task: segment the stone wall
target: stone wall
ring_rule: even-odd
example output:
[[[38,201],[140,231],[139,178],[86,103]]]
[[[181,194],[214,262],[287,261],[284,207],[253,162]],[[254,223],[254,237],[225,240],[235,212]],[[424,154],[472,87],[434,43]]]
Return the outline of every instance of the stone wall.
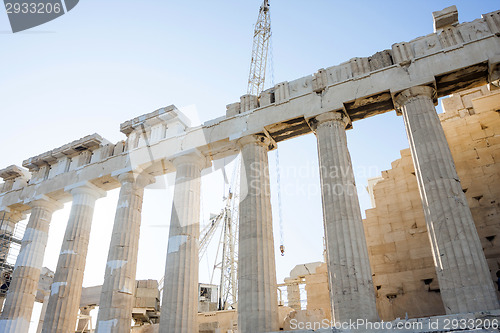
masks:
[[[401,158],[392,163],[392,169],[382,172],[382,177],[370,190],[376,206],[366,211],[365,229],[369,250],[370,260],[377,297],[377,306],[381,319],[390,320],[408,315],[409,318],[445,314],[441,298],[416,179],[410,150],[401,150]],[[442,101],[444,112],[440,117],[456,166],[465,193],[467,197],[489,266],[494,282],[496,273],[500,268],[500,217],[500,91],[489,92],[486,86],[456,94]]]
[[[328,289],[328,281],[327,264],[323,263],[311,274],[305,276],[305,288],[307,295],[307,310],[321,310],[323,314],[325,319],[331,320],[331,312],[330,295]]]

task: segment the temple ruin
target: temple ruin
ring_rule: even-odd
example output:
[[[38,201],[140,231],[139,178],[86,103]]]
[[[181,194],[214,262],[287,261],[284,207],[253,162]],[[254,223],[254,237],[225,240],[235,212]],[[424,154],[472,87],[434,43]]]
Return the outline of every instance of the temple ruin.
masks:
[[[326,320],[336,323],[363,320],[375,322],[436,316],[499,320],[500,308],[495,275],[500,268],[500,246],[498,242],[500,207],[500,11],[489,13],[471,22],[459,23],[457,9],[453,6],[434,13],[434,33],[397,44],[370,57],[356,58],[299,79],[278,84],[257,96],[243,95],[239,102],[228,105],[225,115],[196,127],[172,105],[121,123],[120,130],[127,138],[114,144],[96,133],[25,160],[21,167],[13,165],[0,170],[0,210],[2,238],[6,245],[20,244],[20,250],[11,275],[1,277],[8,288],[0,318],[0,332],[28,332],[34,301],[45,303],[39,327],[40,332],[75,332],[77,325],[84,331],[90,308],[99,306],[96,332],[130,332],[132,320],[150,324],[133,331],[184,332],[270,332],[293,329],[291,319]],[[285,140],[312,133],[317,137],[325,233],[325,263],[309,264],[307,272],[298,267],[282,285],[288,290],[287,307],[279,299],[276,275],[267,153]],[[200,287],[198,282],[201,178],[203,169],[217,168],[218,160],[241,153],[241,188],[239,208],[238,309],[212,312],[210,292],[205,292],[204,304],[200,305]],[[397,112],[408,135],[409,147],[382,177],[371,181],[368,189],[375,205],[362,220],[345,130],[356,130],[356,121],[387,112]],[[156,280],[135,281],[144,187],[154,183],[156,177],[175,172],[175,184],[162,297]],[[81,289],[95,202],[116,187],[120,189],[103,286]],[[52,213],[71,200],[71,210],[56,270],[52,273],[42,266]],[[13,236],[15,225],[30,215],[22,240]],[[308,291],[307,309],[303,309],[296,294],[303,283]],[[439,115],[435,108],[439,98],[448,97],[442,100],[445,112]]]

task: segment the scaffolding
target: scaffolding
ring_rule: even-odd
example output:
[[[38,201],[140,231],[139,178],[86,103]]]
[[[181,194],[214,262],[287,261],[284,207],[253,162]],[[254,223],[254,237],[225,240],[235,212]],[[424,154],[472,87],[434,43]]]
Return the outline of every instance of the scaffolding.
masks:
[[[0,297],[4,297],[9,288],[15,263],[21,247],[21,241],[26,228],[26,224],[20,222],[16,223],[11,221],[4,211],[0,219]]]

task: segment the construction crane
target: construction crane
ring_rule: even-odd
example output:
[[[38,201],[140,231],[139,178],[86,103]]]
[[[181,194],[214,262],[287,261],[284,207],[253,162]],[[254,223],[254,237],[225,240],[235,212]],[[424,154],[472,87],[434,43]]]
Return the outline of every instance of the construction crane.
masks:
[[[255,25],[253,40],[252,56],[249,76],[247,93],[258,96],[264,89],[266,78],[267,63],[269,56],[269,52],[272,34],[271,27],[270,7],[269,0],[264,0],[260,8],[258,19]],[[276,152],[276,166],[277,178],[279,214],[280,238],[280,252],[283,257],[285,252],[284,241],[284,236],[282,215],[281,192],[281,186],[279,160],[279,154],[277,149]],[[271,53],[271,65],[272,63],[272,51]],[[273,70],[272,65],[271,67],[271,73]]]
[[[11,281],[15,263],[21,247],[21,240],[26,228],[26,222],[22,222],[14,223],[7,217],[5,211],[0,219],[0,299],[6,295]]]
[[[226,310],[231,307],[235,308],[237,301],[237,292],[238,230],[239,221],[238,208],[239,196],[234,194],[230,188],[228,195],[225,199],[225,206],[218,215],[213,215],[201,232],[200,236],[199,251],[199,261],[207,254],[207,250],[218,230],[220,231],[220,238],[211,275],[213,279],[215,270],[221,269],[218,304],[218,310]],[[159,281],[159,290],[162,291],[164,286],[164,276]],[[236,163],[235,168],[239,168],[239,163]],[[220,258],[219,253],[223,253]]]
[[[200,260],[207,250],[208,245],[211,241],[215,234],[217,229],[220,229],[220,233],[219,242],[215,256],[215,260],[211,277],[213,280],[215,271],[220,269],[220,277],[218,307],[219,310],[226,310],[230,308],[235,308],[237,301],[237,277],[238,271],[237,267],[238,259],[238,237],[239,215],[239,174],[241,159],[235,161],[233,174],[229,190],[225,199],[225,206],[218,215],[212,216],[210,221],[201,233],[200,242]]]
[[[247,93],[249,94],[258,96],[263,91],[265,82],[269,45],[271,37],[271,29],[270,6],[268,0],[264,0],[264,1],[260,8],[258,19],[255,25],[253,40],[252,54]]]
[[[210,240],[213,236],[218,225],[223,222],[222,232],[216,257],[217,257],[221,246],[222,248],[222,260],[214,265],[214,270],[220,268],[221,274],[220,278],[219,301],[219,310],[226,310],[230,307],[234,307],[237,302],[237,286],[238,236],[239,214],[238,210],[239,198],[239,172],[241,160],[239,159],[235,166],[231,187],[226,198],[226,205],[220,214],[213,218],[211,223],[203,230],[199,248],[203,250],[200,255],[206,251],[206,247]],[[247,93],[258,96],[263,91],[266,79],[266,73],[269,49],[271,38],[271,21],[269,0],[264,0],[260,7],[258,19],[254,29],[252,53]],[[279,197],[281,234],[283,236],[281,218],[281,197]],[[280,247],[283,256],[284,250],[283,240]]]
[[[238,239],[239,214],[238,210],[239,198],[239,172],[241,160],[237,159],[228,195],[225,198],[225,206],[218,215],[212,215],[209,222],[202,230],[200,236],[199,260],[207,253],[207,249],[218,229],[221,231],[220,238],[211,275],[213,280],[215,270],[220,269],[220,276],[218,310],[226,310],[237,305],[237,287]],[[264,0],[260,8],[258,19],[255,25],[253,40],[252,54],[247,93],[258,96],[263,91],[266,79],[266,71],[271,39],[271,24],[269,0]],[[279,156],[277,153],[276,161],[279,209],[280,237],[280,247],[281,255],[284,255],[283,233],[280,180]],[[160,291],[163,287],[163,277],[159,283]],[[219,254],[222,247],[222,255],[219,261]]]
[[[199,245],[199,260],[201,261],[202,257],[204,256],[213,237],[222,220],[224,220],[224,215],[227,213],[225,207],[219,215],[211,216],[210,221],[203,229],[200,234],[201,235]]]
[[[227,199],[227,203],[224,212],[222,234],[221,240],[219,244],[222,248],[222,259],[219,265],[214,265],[214,268],[220,268],[221,272],[219,290],[219,295],[218,306],[219,310],[226,310],[232,307],[234,308],[237,302],[237,267],[238,253],[237,249],[238,243],[238,227],[239,223],[238,214],[238,201],[230,189]]]

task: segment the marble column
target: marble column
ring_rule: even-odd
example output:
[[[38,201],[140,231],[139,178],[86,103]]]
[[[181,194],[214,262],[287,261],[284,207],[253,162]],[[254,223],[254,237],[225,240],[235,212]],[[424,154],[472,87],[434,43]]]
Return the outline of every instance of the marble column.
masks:
[[[450,150],[440,121],[435,109],[435,89],[425,86],[418,86],[406,90],[397,95],[394,102],[403,115],[426,221],[443,302],[447,314],[499,309],[499,304],[493,286],[488,266],[466,198],[461,186]]]
[[[39,320],[36,333],[40,333],[42,332],[43,324],[45,317],[46,312],[48,303],[50,296],[50,292],[45,295],[44,296],[42,308],[40,314]]]
[[[239,218],[238,284],[238,330],[243,333],[276,331],[279,329],[278,318],[277,284],[276,279],[275,257],[270,192],[268,158],[267,154],[270,146],[270,140],[263,136],[253,135],[240,139],[239,143],[242,157],[240,191]]]
[[[0,318],[0,331],[13,333],[28,332],[37,290],[46,247],[48,238],[49,227],[53,212],[58,209],[62,208],[62,204],[47,197],[44,197],[29,203],[31,207],[31,213],[22,241],[20,250],[12,276],[12,281],[8,291],[2,314]]]
[[[80,308],[80,319],[79,319],[77,324],[76,333],[89,333],[90,331],[91,323],[90,312],[96,307],[92,306],[88,306]],[[132,318],[129,319],[128,325],[126,330],[120,332],[129,332],[129,331],[131,327],[131,322]],[[111,332],[109,331],[104,331],[107,332]],[[130,309],[131,313],[132,309]],[[97,333],[97,328],[96,331]]]
[[[135,299],[135,285],[142,207],[144,191],[144,187],[154,182],[154,178],[147,175],[141,175],[131,172],[127,172],[118,176],[121,186],[115,217],[102,290],[100,300],[96,332],[125,332],[130,330],[132,315]]]
[[[198,310],[198,281],[199,259],[200,211],[201,171],[205,165],[206,159],[194,154],[177,157],[173,162],[177,171],[176,176],[168,244],[160,322],[160,333],[198,332],[197,314]]]
[[[329,112],[316,117],[311,123],[317,137],[324,223],[332,316],[335,322],[346,322],[350,320],[364,319],[370,321],[378,321],[375,299],[375,294],[373,285],[366,241],[350,155],[347,146],[346,127],[348,123],[343,114],[339,112]]]
[[[48,303],[42,333],[70,332],[75,330],[80,300],[87,253],[90,234],[95,203],[97,199],[106,195],[105,191],[102,190],[90,183],[74,184],[64,190],[71,192],[73,200],[70,214],[60,253],[58,262],[53,282],[51,286],[51,294]]]
[[[299,284],[300,280],[298,279],[289,278],[285,278],[285,282],[287,289],[287,295],[288,307],[290,307],[297,311],[301,310],[300,290],[300,286]]]

